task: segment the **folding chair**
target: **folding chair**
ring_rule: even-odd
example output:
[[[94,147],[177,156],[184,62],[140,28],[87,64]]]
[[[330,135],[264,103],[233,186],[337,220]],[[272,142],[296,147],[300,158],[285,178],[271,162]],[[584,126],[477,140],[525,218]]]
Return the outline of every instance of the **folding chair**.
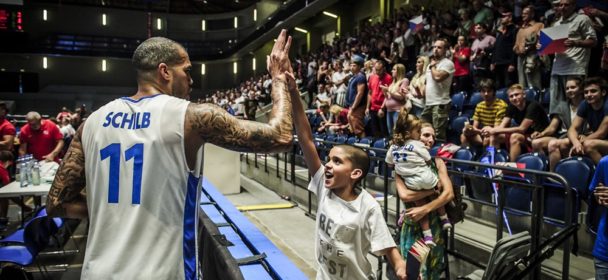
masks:
[[[464,277],[459,277],[459,279],[478,280],[496,280],[503,279],[505,275],[504,273],[509,271],[509,268],[515,265],[516,261],[525,257],[529,253],[531,237],[527,231],[525,231],[510,236],[504,237],[496,243],[489,259],[485,270],[477,270],[470,274]]]

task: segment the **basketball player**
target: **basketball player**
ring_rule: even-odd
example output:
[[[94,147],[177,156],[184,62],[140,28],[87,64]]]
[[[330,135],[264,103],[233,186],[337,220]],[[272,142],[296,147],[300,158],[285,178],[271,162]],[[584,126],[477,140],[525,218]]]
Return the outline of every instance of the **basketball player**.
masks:
[[[285,151],[292,146],[292,122],[290,98],[284,73],[290,65],[288,55],[291,39],[283,29],[267,59],[269,73],[273,77],[272,90],[273,107],[269,124],[238,120],[219,107],[208,104],[195,104],[188,101],[192,83],[190,74],[192,67],[186,50],[180,44],[165,38],[157,37],[146,40],[135,50],[132,60],[137,72],[138,91],[135,95],[114,100],[91,114],[77,132],[52,185],[47,202],[48,215],[81,219],[88,217],[90,223],[86,251],[81,274],[81,279],[198,279],[197,239],[198,209],[203,143],[209,143],[239,151],[274,152]]]

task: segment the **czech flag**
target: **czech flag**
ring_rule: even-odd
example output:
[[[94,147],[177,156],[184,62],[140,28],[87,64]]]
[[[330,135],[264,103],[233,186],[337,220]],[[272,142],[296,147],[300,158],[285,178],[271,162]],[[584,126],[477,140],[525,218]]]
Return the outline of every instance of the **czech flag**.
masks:
[[[409,21],[409,26],[410,30],[415,33],[419,31],[423,28],[424,24],[424,21],[422,15],[421,15],[414,18]]]
[[[565,45],[564,46],[564,42],[568,37],[569,24],[561,24],[553,27],[542,29],[540,33],[539,42],[541,44],[541,48],[538,51],[539,55],[545,55],[557,53],[563,53],[567,49]]]

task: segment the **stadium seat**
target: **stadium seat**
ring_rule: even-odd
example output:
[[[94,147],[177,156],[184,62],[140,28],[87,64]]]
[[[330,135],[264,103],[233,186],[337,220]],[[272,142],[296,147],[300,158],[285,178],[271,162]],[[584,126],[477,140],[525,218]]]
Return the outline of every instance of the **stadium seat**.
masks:
[[[472,117],[475,109],[476,105],[482,101],[483,101],[483,99],[480,92],[477,91],[472,94],[469,99],[467,103],[465,103],[464,108],[462,115],[467,115],[468,117]]]
[[[386,170],[387,170],[385,161],[386,155],[386,149],[387,151],[389,141],[385,138],[380,138],[373,142],[372,147],[376,149],[384,149],[382,150],[369,150],[369,155],[373,157],[377,157],[377,159],[370,159],[370,171],[374,174],[383,176]]]
[[[346,142],[349,145],[353,145],[359,141],[357,137],[356,136],[352,136],[348,138]]]
[[[474,156],[471,150],[467,148],[461,148],[453,154],[453,159],[472,161]],[[456,171],[463,172],[469,172],[473,170],[472,166],[463,164],[454,164],[452,165],[448,165],[448,167]],[[458,174],[450,174],[450,178],[452,182],[455,187],[460,187],[465,184],[463,176]]]
[[[459,279],[478,280],[484,279],[489,280],[504,279],[507,275],[504,273],[508,273],[513,266],[517,265],[517,261],[527,256],[530,249],[531,241],[531,235],[526,231],[505,237],[496,243],[489,259],[485,270],[477,270],[465,277],[459,277]]]
[[[338,137],[334,140],[339,144],[346,144],[347,140],[347,137],[343,135],[339,135],[341,136],[336,136]]]
[[[460,115],[460,114],[463,110],[466,96],[464,92],[460,92],[453,94],[451,98],[451,106],[449,114],[449,119],[455,118]]]
[[[550,93],[549,88],[545,88],[547,89],[542,90],[542,97],[541,104],[545,109],[549,108],[550,100]]]
[[[531,210],[530,206],[531,206],[532,191],[520,185],[513,183],[514,184],[504,183],[506,201],[505,204],[505,208],[516,214],[527,214]],[[515,162],[525,164],[525,169],[540,171],[546,171],[548,164],[547,159],[537,153],[526,153],[526,154],[519,155]],[[534,176],[530,174],[525,174],[523,179],[516,175],[507,175],[503,176],[506,180],[522,183],[527,183],[531,184],[534,183],[539,184],[542,182],[534,182]]]
[[[595,171],[595,165],[591,159],[587,157],[571,157],[560,160],[555,167],[555,172],[559,174],[565,178],[568,183],[572,188],[576,189],[581,199],[585,199],[588,195],[588,190],[589,184]]]
[[[469,123],[469,117],[467,116],[460,116],[450,121],[448,129],[448,133],[447,137],[448,142],[460,145],[461,143],[460,139],[460,135],[462,131],[465,126],[465,124]]]
[[[438,152],[441,147],[441,145],[436,144],[431,148],[430,153],[430,154],[433,158],[434,157],[436,156]]]
[[[529,101],[538,101],[538,92],[535,88],[531,87],[524,89],[524,92],[526,96],[526,100]]]
[[[503,101],[507,102],[507,104],[509,103],[507,91],[507,88],[502,88],[496,91],[496,97],[503,100]]]

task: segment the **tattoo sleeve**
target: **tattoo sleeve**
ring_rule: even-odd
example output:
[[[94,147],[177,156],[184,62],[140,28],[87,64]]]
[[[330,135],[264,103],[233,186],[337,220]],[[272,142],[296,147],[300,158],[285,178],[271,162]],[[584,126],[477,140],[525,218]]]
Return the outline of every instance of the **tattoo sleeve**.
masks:
[[[196,132],[201,138],[205,142],[211,143],[228,149],[247,152],[278,152],[288,150],[291,146],[293,137],[291,101],[287,83],[284,79],[273,78],[272,91],[273,106],[268,123],[263,123],[243,120],[239,120],[229,114],[223,109],[217,106],[209,104],[191,104],[188,109],[186,124],[191,126],[192,130]]]
[[[81,139],[84,124],[82,124],[75,135],[67,152],[56,174],[47,198],[47,211],[49,215],[54,216],[74,218],[83,218],[87,216],[86,199],[82,192],[86,185],[85,170],[84,166],[85,162]]]

